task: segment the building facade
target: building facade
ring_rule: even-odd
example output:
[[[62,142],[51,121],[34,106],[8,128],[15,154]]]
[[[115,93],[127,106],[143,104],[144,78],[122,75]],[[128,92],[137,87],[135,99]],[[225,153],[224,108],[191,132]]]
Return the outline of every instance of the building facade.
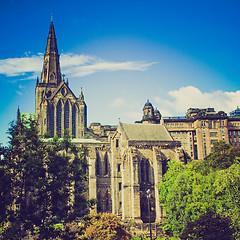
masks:
[[[228,116],[225,112],[221,111],[217,112],[212,108],[203,109],[193,108],[189,108],[185,117],[178,117],[162,118],[162,124],[164,124],[170,133],[174,140],[180,141],[184,150],[189,154],[191,158],[196,159],[202,159],[212,152],[213,144],[218,141],[222,140],[240,149],[240,116]]]
[[[150,102],[146,103],[143,110],[144,114],[141,124],[126,124],[119,122],[117,126],[103,126],[98,123],[93,123],[87,129],[87,108],[82,91],[80,92],[80,96],[76,97],[70,88],[68,82],[61,73],[57,44],[53,23],[51,22],[44,59],[43,68],[40,81],[37,79],[35,94],[36,98],[36,116],[38,120],[40,134],[50,137],[57,135],[62,138],[65,130],[69,129],[73,137],[73,143],[77,146],[87,146],[89,150],[88,160],[89,162],[89,198],[98,199],[97,212],[111,212],[119,215],[125,220],[133,220],[141,222],[149,222],[149,215],[147,209],[147,196],[146,191],[150,191],[151,211],[151,222],[159,222],[163,214],[161,210],[158,198],[158,186],[166,169],[167,162],[173,160],[184,161],[183,154],[180,143],[172,138],[164,125],[159,124],[161,119],[161,113],[156,109],[154,110]]]
[[[68,86],[68,79],[66,82],[61,73],[56,37],[53,23],[51,21],[44,58],[43,71],[42,69],[41,80],[37,79],[37,82],[35,90],[35,110],[39,125],[39,130],[41,135],[47,134],[52,137],[56,135],[62,137],[65,129],[71,129],[71,133],[74,137],[79,138],[83,137],[87,126],[87,107],[85,103],[82,89],[78,98],[77,98]]]

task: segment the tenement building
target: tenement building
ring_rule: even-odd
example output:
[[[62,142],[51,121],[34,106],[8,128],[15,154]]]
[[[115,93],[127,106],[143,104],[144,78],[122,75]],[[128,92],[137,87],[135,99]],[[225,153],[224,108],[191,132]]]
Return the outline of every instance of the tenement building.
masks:
[[[183,153],[180,142],[173,139],[163,124],[160,124],[161,116],[160,111],[153,109],[149,100],[144,107],[144,116],[140,123],[128,124],[119,122],[117,126],[103,126],[99,123],[93,123],[87,129],[87,106],[84,100],[83,91],[77,98],[70,88],[67,80],[61,73],[57,42],[53,23],[51,22],[45,53],[41,79],[37,79],[35,94],[36,100],[36,116],[38,120],[40,134],[47,137],[52,137],[56,135],[63,137],[65,130],[69,129],[73,137],[73,143],[80,148],[83,144],[88,147],[89,151],[88,159],[89,163],[89,197],[98,199],[97,212],[111,212],[117,214],[126,220],[133,220],[141,222],[149,222],[149,216],[147,206],[147,195],[146,191],[148,190],[151,206],[151,218],[152,222],[159,222],[163,214],[160,207],[158,195],[158,186],[166,169],[167,162],[173,160],[184,161],[183,157]]]
[[[202,159],[211,153],[214,142],[222,140],[240,149],[240,118],[237,114],[236,116],[232,115],[228,116],[225,112],[221,111],[217,112],[212,108],[201,109],[195,108],[189,108],[185,117],[178,117],[162,118],[162,124],[164,124],[175,141],[180,141],[183,148],[193,159]]]

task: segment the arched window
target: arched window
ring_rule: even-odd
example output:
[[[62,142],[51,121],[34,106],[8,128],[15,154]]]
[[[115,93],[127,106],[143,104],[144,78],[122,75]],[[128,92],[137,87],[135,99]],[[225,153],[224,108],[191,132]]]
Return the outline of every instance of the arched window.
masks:
[[[108,191],[107,189],[105,196],[105,209],[104,209],[107,213],[109,210],[109,196]]]
[[[105,154],[104,161],[105,174],[106,176],[109,172],[109,164],[107,151]]]
[[[103,206],[102,195],[100,191],[100,189],[97,193],[97,211],[98,213],[103,211]]]
[[[142,159],[140,163],[140,175],[141,173],[140,179],[142,183],[148,183],[150,180],[150,165],[149,160],[145,159]]]
[[[73,105],[72,112],[72,132],[73,138],[76,138],[76,107],[77,106]]]
[[[95,168],[95,172],[96,176],[99,176],[100,174],[101,162],[100,158],[99,153],[96,153],[96,159]]]
[[[57,132],[57,134],[60,138],[61,136],[62,127],[61,129],[62,120],[62,105],[60,100],[57,105],[57,114],[56,119],[57,117],[56,121],[57,129],[56,128]]]
[[[69,104],[68,100],[65,104],[64,109],[64,130],[69,128]]]
[[[53,73],[51,73],[50,77],[50,81],[54,81],[55,79],[55,74]]]
[[[50,137],[53,137],[54,135],[54,106],[52,106],[48,104],[47,107],[47,132],[50,133]]]

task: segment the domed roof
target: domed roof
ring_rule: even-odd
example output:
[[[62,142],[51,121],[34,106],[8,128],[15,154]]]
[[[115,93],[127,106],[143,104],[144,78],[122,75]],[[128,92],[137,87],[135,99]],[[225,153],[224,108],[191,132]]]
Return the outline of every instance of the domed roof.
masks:
[[[152,107],[153,108],[152,104],[148,101],[150,100],[147,100],[146,104],[145,102],[144,108],[147,107]]]

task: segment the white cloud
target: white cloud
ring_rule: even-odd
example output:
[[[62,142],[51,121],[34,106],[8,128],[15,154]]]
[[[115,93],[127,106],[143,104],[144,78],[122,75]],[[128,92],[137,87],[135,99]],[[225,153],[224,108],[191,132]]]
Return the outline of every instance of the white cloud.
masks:
[[[39,72],[42,66],[42,63],[43,61],[41,56],[32,56],[32,57],[12,58],[0,60],[0,74],[4,74],[7,76],[16,76],[25,75],[26,73],[35,72]]]
[[[105,60],[95,56],[81,55],[69,53],[61,55],[60,61],[61,61],[62,72],[71,77],[77,76],[79,77],[89,75],[97,72],[106,71],[104,72],[113,71],[127,70],[130,71],[144,71],[157,62],[154,62],[134,61],[118,62],[114,62]],[[25,76],[18,80],[23,80],[36,79],[36,75],[40,75],[42,69],[43,61],[43,54],[40,53],[36,55],[29,56],[30,52],[25,52],[26,57],[16,58],[12,58],[0,60],[0,74],[3,74],[9,77],[18,76]]]
[[[174,100],[158,98],[160,97],[155,97],[155,101],[159,104],[159,108],[161,112],[164,116],[179,115],[179,114],[184,115],[188,108],[203,108],[214,107],[216,111],[222,110],[228,113],[236,108],[240,103],[240,91],[232,92],[225,92],[218,90],[210,93],[206,92],[202,92],[197,88],[193,86],[186,86],[188,87],[183,87],[177,90],[169,91],[168,93],[169,97]]]

